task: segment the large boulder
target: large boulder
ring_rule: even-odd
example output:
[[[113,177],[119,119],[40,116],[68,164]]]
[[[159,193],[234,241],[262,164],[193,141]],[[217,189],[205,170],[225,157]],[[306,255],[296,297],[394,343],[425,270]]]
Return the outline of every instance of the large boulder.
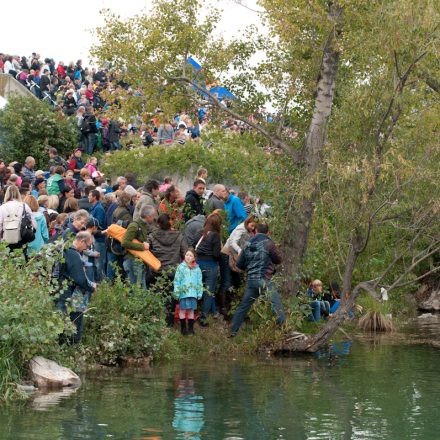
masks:
[[[81,385],[81,381],[78,375],[68,368],[60,366],[55,362],[40,356],[35,356],[30,362],[30,369],[31,377],[35,385],[39,388],[52,388],[73,387],[77,387]]]
[[[422,311],[440,311],[440,288],[432,288],[426,285],[422,285],[418,291],[415,296],[417,304],[417,308]]]

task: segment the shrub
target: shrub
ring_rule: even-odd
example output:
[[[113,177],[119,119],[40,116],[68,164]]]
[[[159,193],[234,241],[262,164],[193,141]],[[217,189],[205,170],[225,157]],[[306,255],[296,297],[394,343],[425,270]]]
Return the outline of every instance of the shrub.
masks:
[[[15,161],[23,163],[27,156],[32,156],[36,159],[37,167],[43,169],[47,166],[48,160],[47,149],[54,146],[60,155],[64,155],[74,149],[78,142],[78,135],[74,118],[67,118],[62,114],[51,110],[45,103],[30,97],[12,96],[8,103],[0,113],[0,157],[8,162]]]
[[[58,356],[61,350],[58,344],[58,335],[71,327],[70,323],[55,309],[53,300],[58,288],[57,283],[49,277],[56,258],[60,257],[55,245],[49,246],[46,251],[34,256],[26,263],[22,252],[17,250],[10,254],[2,243],[0,250],[0,400],[9,398],[16,383],[22,380],[26,372],[27,363],[34,355],[50,356]]]
[[[146,290],[136,286],[131,286],[118,277],[113,284],[104,281],[93,295],[86,315],[83,342],[84,353],[89,360],[108,365],[114,365],[123,357],[139,358],[154,355],[161,347],[166,337],[164,311],[164,297],[151,290]]]

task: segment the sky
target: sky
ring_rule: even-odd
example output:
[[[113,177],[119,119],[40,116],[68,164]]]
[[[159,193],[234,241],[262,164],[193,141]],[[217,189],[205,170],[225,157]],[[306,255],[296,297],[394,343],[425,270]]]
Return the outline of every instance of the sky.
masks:
[[[131,16],[151,8],[152,0],[76,0],[72,2],[52,0],[41,0],[37,2],[29,0],[7,0],[2,2],[1,9],[2,22],[0,26],[0,52],[13,55],[28,56],[33,52],[39,53],[43,57],[54,58],[56,62],[61,60],[66,63],[82,59],[85,66],[89,65],[89,49],[94,41],[92,31],[103,23],[99,11],[104,8],[108,8],[123,18]],[[223,17],[219,26],[219,31],[227,38],[240,33],[247,25],[259,23],[258,14],[238,4],[232,0],[217,0],[214,4],[224,10]],[[256,0],[242,0],[242,3],[251,8],[257,9]]]

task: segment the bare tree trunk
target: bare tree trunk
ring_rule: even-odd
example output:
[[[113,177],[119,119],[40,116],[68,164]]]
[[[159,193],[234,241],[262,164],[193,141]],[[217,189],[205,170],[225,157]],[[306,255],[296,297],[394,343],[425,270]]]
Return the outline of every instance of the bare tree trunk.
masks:
[[[306,252],[317,193],[317,176],[322,163],[322,152],[325,144],[327,123],[332,109],[335,85],[339,61],[339,53],[334,46],[333,30],[325,45],[322,62],[317,84],[314,110],[305,143],[303,160],[305,164],[304,187],[303,192],[296,207],[288,212],[286,219],[287,228],[285,233],[284,244],[284,272],[285,276],[284,291],[295,294],[300,286],[298,277]]]

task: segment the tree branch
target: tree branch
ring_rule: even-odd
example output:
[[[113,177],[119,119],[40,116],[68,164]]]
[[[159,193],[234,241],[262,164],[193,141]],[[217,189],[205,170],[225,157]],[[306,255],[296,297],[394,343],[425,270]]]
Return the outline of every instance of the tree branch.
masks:
[[[245,117],[225,106],[221,105],[220,101],[214,95],[186,76],[181,76],[179,77],[172,77],[168,79],[178,82],[181,82],[189,84],[195,88],[200,92],[207,95],[210,100],[214,103],[216,107],[236,119],[240,120],[260,133],[264,136],[276,147],[280,148],[293,159],[295,163],[300,163],[300,153],[280,139],[269,132],[259,125],[251,121]]]

